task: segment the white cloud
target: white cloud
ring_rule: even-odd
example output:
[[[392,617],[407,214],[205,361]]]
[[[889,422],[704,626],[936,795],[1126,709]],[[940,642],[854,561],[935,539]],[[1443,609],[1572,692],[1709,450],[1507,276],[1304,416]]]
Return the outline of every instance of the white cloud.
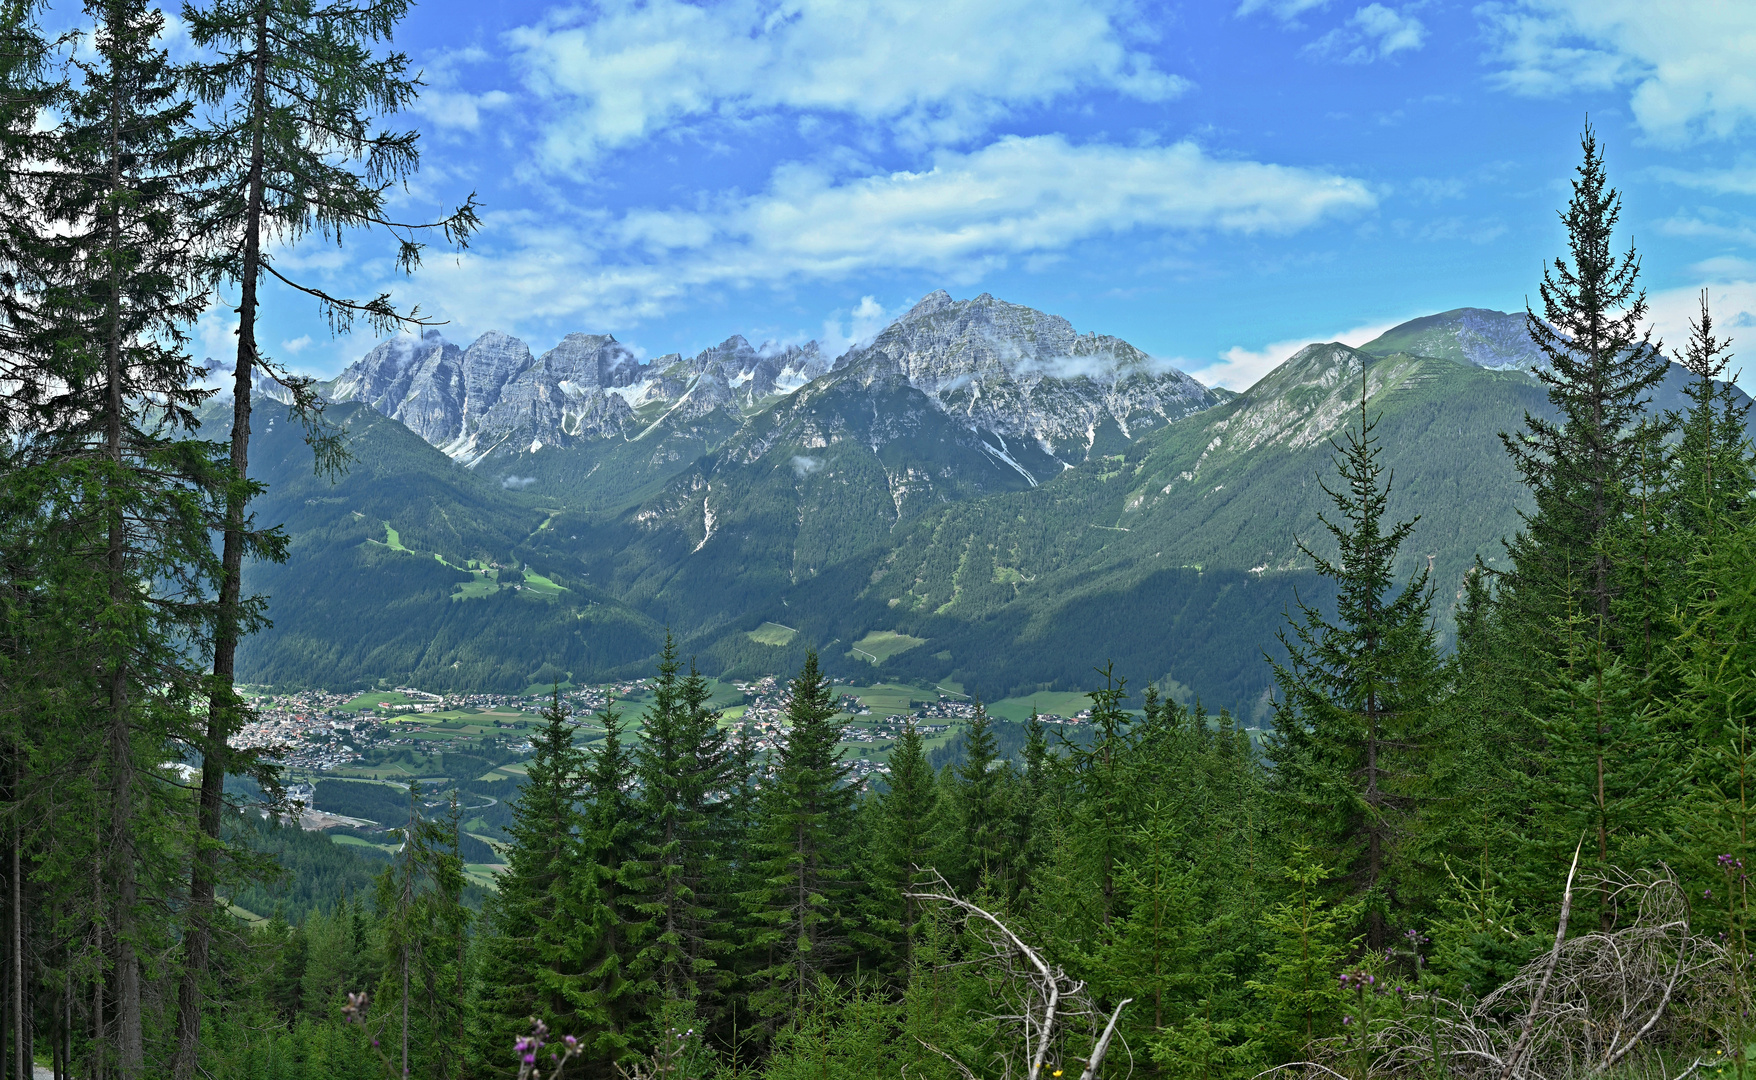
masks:
[[[1679,213],[1658,223],[1661,232],[1671,236],[1712,240],[1756,247],[1756,221],[1743,215],[1727,213],[1710,208],[1701,208],[1693,215]]]
[[[825,464],[824,460],[818,457],[801,455],[794,455],[791,459],[791,464],[797,478],[801,479],[822,470]]]
[[[1707,281],[1723,281],[1756,278],[1756,262],[1732,256],[1716,256],[1701,261],[1689,267],[1690,272]]]
[[[1314,334],[1271,343],[1256,349],[1235,345],[1221,354],[1222,359],[1205,367],[1188,371],[1190,375],[1207,386],[1219,386],[1240,391],[1247,389],[1302,348],[1313,343],[1337,342],[1356,347],[1372,340],[1405,320],[1361,325],[1333,334]]]
[[[459,69],[466,65],[480,64],[493,59],[486,51],[476,47],[440,51],[425,57],[421,73],[424,84],[410,111],[425,118],[438,128],[473,132],[479,129],[484,114],[506,109],[514,103],[513,95],[501,90],[489,90],[479,93],[467,91],[460,87]]]
[[[440,127],[474,131],[478,130],[483,113],[504,109],[513,103],[513,97],[504,91],[492,90],[478,94],[440,87],[423,89],[412,110]]]
[[[737,121],[785,110],[837,115],[885,125],[921,146],[970,139],[1020,105],[1040,104],[1079,90],[1107,90],[1150,101],[1169,99],[1189,88],[1186,79],[1157,70],[1149,56],[1126,46],[1121,25],[1139,16],[1124,0],[865,0],[856,4],[835,0],[736,0],[712,6],[673,0],[613,0],[590,8],[570,8],[537,25],[519,28],[506,35],[532,91],[561,105],[541,144],[546,164],[559,170],[589,162],[605,149],[636,143],[678,126],[712,120]]]
[[[1350,20],[1351,24],[1374,43],[1377,56],[1386,57],[1398,52],[1420,48],[1424,44],[1426,33],[1424,25],[1415,17],[1394,10],[1378,3],[1373,3],[1359,9]]]
[[[523,490],[536,483],[538,478],[532,477],[521,477],[514,475],[510,475],[502,479],[501,486],[506,489],[513,490]]]
[[[282,349],[289,354],[296,355],[313,344],[313,339],[308,333],[297,338],[282,342]]]
[[[1740,371],[1739,355],[1748,358],[1756,355],[1756,277],[1724,278],[1711,271],[1724,269],[1749,273],[1750,265],[1745,263],[1740,267],[1727,264],[1721,267],[1709,267],[1700,284],[1666,290],[1649,295],[1650,315],[1655,337],[1663,341],[1669,352],[1680,353],[1688,342],[1690,320],[1699,317],[1699,300],[1702,289],[1707,288],[1716,335],[1732,337],[1733,372]],[[1756,389],[1756,373],[1745,367],[1739,385],[1747,391]]]
[[[1726,0],[1718,2],[1655,3],[1650,0],[1520,0],[1484,7],[1484,17],[1497,37],[1498,82],[1506,89],[1529,95],[1554,95],[1576,90],[1599,91],[1628,88],[1633,116],[1648,135],[1667,144],[1732,136],[1756,118],[1756,4]]]
[[[1291,22],[1305,12],[1326,7],[1330,0],[1242,0],[1236,12],[1238,16],[1244,16],[1260,11],[1268,11],[1284,22]]]
[[[1744,161],[1737,167],[1725,169],[1686,170],[1669,167],[1656,167],[1648,171],[1657,179],[1682,186],[1721,195],[1756,195],[1756,162]]]
[[[851,312],[834,312],[824,322],[818,340],[821,351],[833,360],[852,348],[870,343],[887,325],[913,305],[911,300],[888,309],[871,295],[865,295]]]
[[[1424,45],[1427,30],[1419,19],[1377,3],[1372,3],[1357,10],[1344,25],[1326,33],[1307,46],[1306,52],[1312,55],[1333,58],[1345,63],[1368,63],[1406,50],[1417,50]]]
[[[1016,259],[1057,252],[1093,238],[1139,230],[1287,233],[1375,206],[1375,196],[1362,181],[1319,170],[1212,158],[1191,142],[1162,147],[1080,146],[1054,136],[1006,137],[970,153],[939,151],[922,171],[842,177],[798,163],[776,168],[767,190],[755,195],[724,194],[696,209],[639,212],[622,218],[580,218],[570,225],[536,211],[489,214],[482,237],[456,259],[436,260],[422,271],[431,310],[467,325],[502,325],[510,311],[532,320],[564,317],[613,326],[656,316],[684,302],[699,302],[702,289],[838,279],[861,273],[923,270],[960,284]]]

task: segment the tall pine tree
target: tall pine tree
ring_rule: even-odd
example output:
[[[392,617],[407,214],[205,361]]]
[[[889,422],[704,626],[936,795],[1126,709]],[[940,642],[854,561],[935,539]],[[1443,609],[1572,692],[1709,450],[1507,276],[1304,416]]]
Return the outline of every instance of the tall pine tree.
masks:
[[[1366,373],[1363,369],[1360,423],[1337,448],[1338,488],[1322,484],[1337,517],[1319,516],[1339,551],[1333,560],[1300,540],[1299,548],[1338,589],[1335,620],[1302,603],[1299,618],[1280,636],[1289,658],[1276,666],[1275,728],[1268,750],[1275,767],[1271,789],[1288,826],[1346,881],[1345,893],[1360,899],[1367,914],[1367,939],[1372,948],[1384,947],[1398,902],[1398,855],[1423,765],[1423,730],[1438,693],[1441,667],[1433,632],[1426,571],[1417,572],[1398,590],[1393,577],[1396,557],[1419,519],[1386,524],[1391,479],[1381,461],[1382,449],[1366,414]]]
[[[851,838],[857,789],[850,783],[851,767],[843,762],[836,746],[841,735],[832,688],[812,650],[791,685],[784,740],[775,755],[772,774],[760,793],[759,881],[747,900],[757,924],[752,943],[764,960],[752,977],[759,988],[751,994],[751,1006],[771,1024],[807,998],[819,976],[837,972],[849,947],[854,907]]]

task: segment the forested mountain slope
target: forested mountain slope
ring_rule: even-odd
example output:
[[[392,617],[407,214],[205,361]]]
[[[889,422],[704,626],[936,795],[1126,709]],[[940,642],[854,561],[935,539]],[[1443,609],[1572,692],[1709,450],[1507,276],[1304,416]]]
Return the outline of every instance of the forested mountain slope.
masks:
[[[985,696],[1088,685],[1093,666],[1111,658],[1123,669],[1259,717],[1269,674],[1262,659],[1294,598],[1327,602],[1294,540],[1316,541],[1333,436],[1360,421],[1362,393],[1395,476],[1390,513],[1421,518],[1396,570],[1404,576],[1430,564],[1444,632],[1465,570],[1478,554],[1495,566],[1525,498],[1498,437],[1548,409],[1515,315],[1466,308],[1410,322],[1357,349],[1335,343],[1307,346],[1240,396],[1207,390],[1115,339],[1076,334],[1065,321],[984,296],[958,303],[938,293],[796,391],[753,394],[704,410],[687,408],[690,389],[761,359],[741,338],[703,354],[654,399],[650,365],[638,372],[649,417],[629,433],[448,457],[454,426],[425,437],[361,404],[332,405],[359,459],[337,486],[310,475],[308,452],[284,420],[265,436],[262,460],[275,462],[259,518],[285,522],[295,539],[290,563],[253,571],[277,624],[246,647],[252,679],[337,685],[392,677],[435,687],[522,689],[539,670],[571,672],[578,680],[644,671],[666,625],[715,673],[788,671],[815,645],[833,671],[960,682]],[[797,630],[782,646],[749,634],[766,621]],[[1654,407],[1680,406],[1678,369]],[[600,362],[599,388],[629,372]],[[461,363],[431,344],[428,364]]]
[[[270,594],[272,627],[248,641],[243,664],[249,678],[262,682],[346,686],[412,676],[439,689],[523,686],[546,661],[584,672],[636,662],[651,654],[663,632],[655,621],[567,574],[552,587],[528,583],[511,566],[550,516],[531,499],[459,466],[400,424],[359,404],[331,405],[329,416],[346,435],[355,461],[336,482],[312,473],[310,452],[280,407],[260,407],[261,414],[283,414],[262,424],[258,455],[270,491],[256,506],[258,521],[283,523],[293,542],[285,564],[250,564],[245,590]]]

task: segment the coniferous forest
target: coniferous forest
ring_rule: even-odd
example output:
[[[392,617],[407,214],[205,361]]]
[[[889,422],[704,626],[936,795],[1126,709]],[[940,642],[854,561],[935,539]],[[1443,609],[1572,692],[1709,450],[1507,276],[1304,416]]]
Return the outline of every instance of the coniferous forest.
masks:
[[[251,712],[233,679],[238,643],[263,624],[266,598],[244,593],[241,567],[285,557],[285,536],[252,514],[251,400],[269,390],[303,422],[317,470],[347,470],[348,454],[310,385],[259,354],[254,330],[266,281],[342,326],[421,325],[387,296],[338,297],[276,263],[292,247],[378,234],[413,272],[426,245],[464,246],[477,224],[474,197],[434,222],[399,222],[387,201],[418,164],[416,134],[375,125],[413,100],[418,76],[387,45],[406,0],[211,0],[181,13],[203,61],[172,63],[158,10],[140,0],[88,0],[94,32],[76,48],[46,38],[29,1],[0,6],[0,418],[0,932],[0,1077],[144,1078],[917,1077],[1515,1077],[1743,1075],[1754,1031],[1748,860],[1756,808],[1756,456],[1706,299],[1686,343],[1651,339],[1637,253],[1617,234],[1620,201],[1590,127],[1528,323],[1552,411],[1501,437],[1534,502],[1500,570],[1479,563],[1461,582],[1392,574],[1414,522],[1390,518],[1383,444],[1365,400],[1335,443],[1323,532],[1301,547],[1337,600],[1288,612],[1270,729],[1261,737],[1107,668],[1077,740],[1032,721],[1014,755],[979,709],[951,763],[934,768],[919,732],[907,729],[882,778],[859,784],[839,756],[836,694],[813,652],[791,680],[784,740],[770,753],[714,710],[704,674],[667,644],[637,731],[614,704],[598,715],[606,738],[581,746],[557,690],[513,809],[507,873],[474,905],[456,796],[425,813],[413,785],[394,856],[366,863],[232,803],[226,779],[245,778],[272,803],[283,779],[271,758],[229,744]],[[196,412],[218,392],[187,351],[194,321],[219,294],[238,305],[229,440],[203,439]],[[1648,401],[1673,358],[1692,378],[1688,409],[1659,413]],[[1456,596],[1456,647],[1442,650],[1434,619]],[[243,896],[282,913],[252,925],[229,906]]]

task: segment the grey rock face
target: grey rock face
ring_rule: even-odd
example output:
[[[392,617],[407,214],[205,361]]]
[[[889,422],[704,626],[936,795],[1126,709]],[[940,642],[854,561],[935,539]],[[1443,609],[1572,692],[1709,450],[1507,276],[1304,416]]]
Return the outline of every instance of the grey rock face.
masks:
[[[522,340],[497,331],[487,332],[462,351],[431,330],[422,339],[398,338],[383,342],[337,377],[326,391],[336,401],[359,400],[400,421],[456,459],[472,465],[500,446],[535,452],[546,446],[634,436],[660,420],[694,421],[718,409],[749,410],[827,373],[830,366],[816,344],[755,347],[738,335],[689,359],[672,353],[646,364],[611,335],[570,334],[538,359]]]
[[[828,375],[837,383],[881,390],[903,382],[925,394],[929,403],[965,428],[998,437],[994,452],[1022,473],[1009,440],[1028,440],[1066,465],[1089,454],[1103,431],[1114,430],[1123,439],[1221,401],[1220,396],[1116,337],[1077,333],[1067,320],[985,295],[957,302],[942,290],[929,295],[867,345],[850,350],[832,364],[816,343],[756,346],[737,334],[689,358],[673,353],[645,363],[611,335],[570,334],[538,359],[521,340],[499,332],[487,332],[462,351],[432,331],[419,341],[401,338],[382,343],[336,378],[328,393],[335,400],[360,400],[403,423],[459,461],[473,465],[500,446],[525,452],[607,438],[636,438],[662,422],[690,423],[721,409],[735,421]]]
[[[940,408],[971,426],[1011,438],[1031,439],[1064,462],[1085,456],[1106,424],[1114,424],[1124,438],[1219,403],[1222,398],[1193,379],[1116,337],[1078,333],[1066,319],[984,295],[957,302],[942,290],[929,295],[879,335],[870,345],[851,350],[834,364],[838,374],[866,382],[898,377],[927,395]]]
[[[437,444],[447,439],[462,409],[464,384],[460,350],[432,329],[420,339],[396,338],[379,345],[335,380],[329,394],[334,400],[362,400],[384,414],[400,421],[428,441]]]
[[[1524,313],[1505,313],[1488,309],[1460,308],[1400,324],[1360,348],[1371,356],[1383,356],[1398,352],[1460,361],[1495,370],[1530,370],[1547,365],[1547,360],[1529,339]]]

